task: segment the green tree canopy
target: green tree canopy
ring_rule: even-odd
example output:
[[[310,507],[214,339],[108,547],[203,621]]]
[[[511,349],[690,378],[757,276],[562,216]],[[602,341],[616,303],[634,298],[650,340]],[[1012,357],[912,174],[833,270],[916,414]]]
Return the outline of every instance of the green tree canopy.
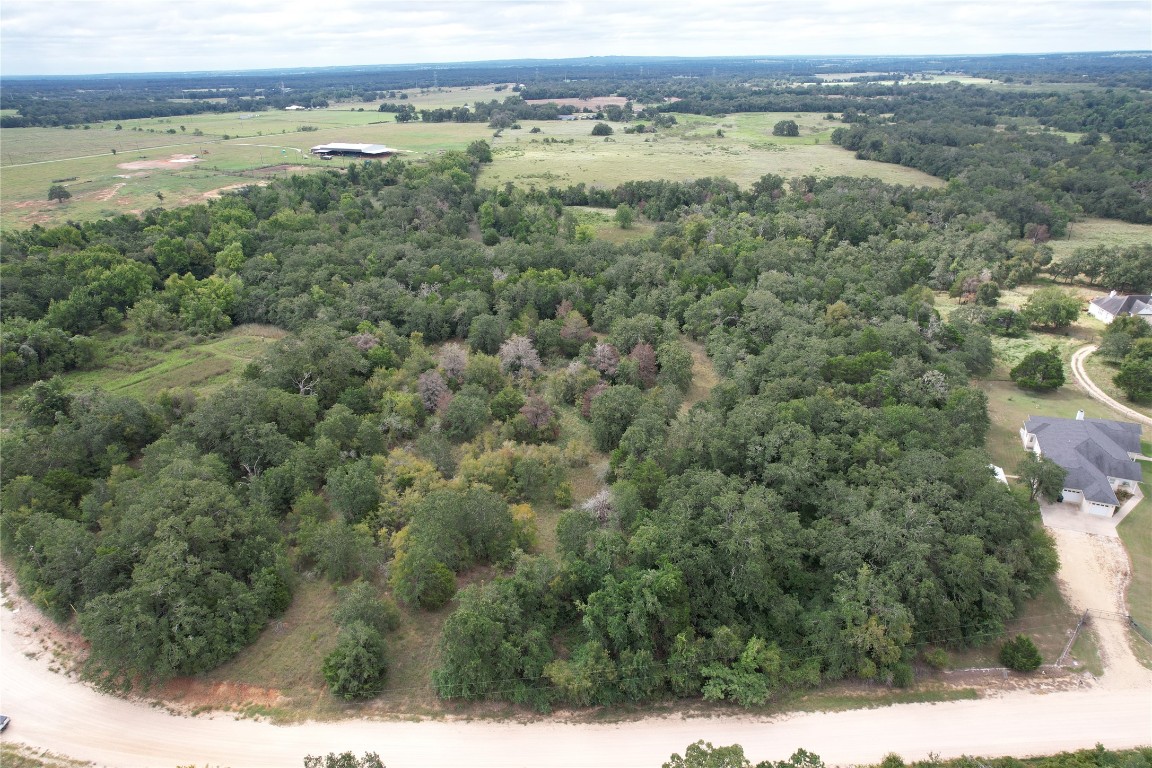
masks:
[[[776,136],[789,137],[795,137],[799,136],[799,128],[797,123],[792,119],[778,121],[773,127],[772,133]]]
[[[1057,349],[1053,347],[1045,351],[1039,350],[1028,353],[1010,372],[1010,378],[1019,386],[1026,389],[1041,391],[1052,391],[1062,386],[1065,382],[1062,360]]]
[[[1051,286],[1036,290],[1028,299],[1022,309],[1023,316],[1033,327],[1051,330],[1059,330],[1071,324],[1079,317],[1081,306],[1080,300],[1066,294],[1059,288]]]

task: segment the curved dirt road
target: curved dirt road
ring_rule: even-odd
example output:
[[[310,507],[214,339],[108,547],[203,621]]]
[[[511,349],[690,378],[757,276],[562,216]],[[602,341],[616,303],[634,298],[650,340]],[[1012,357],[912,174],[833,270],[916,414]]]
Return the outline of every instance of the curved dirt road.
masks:
[[[195,764],[239,768],[294,768],[306,754],[377,751],[389,768],[452,766],[600,768],[655,768],[698,738],[720,745],[741,743],[752,761],[785,759],[801,746],[820,755],[828,765],[879,761],[891,751],[908,760],[976,754],[988,756],[1046,754],[1103,744],[1111,749],[1152,744],[1152,672],[1137,665],[1121,633],[1102,643],[1108,674],[1073,690],[1019,691],[981,700],[896,706],[843,712],[787,714],[765,719],[746,717],[695,719],[669,717],[617,724],[569,724],[547,721],[526,724],[483,721],[383,722],[362,720],[282,726],[224,716],[181,717],[149,705],[106,696],[49,669],[53,658],[7,600],[0,610],[0,708],[14,720],[1,738],[104,766],[128,768]],[[1099,537],[1060,531],[1056,533],[1062,561],[1061,583],[1074,606],[1101,607],[1114,601],[1128,569],[1123,547],[1098,543]]]
[[[1118,402],[1110,397],[1093,382],[1087,374],[1084,365],[1084,360],[1097,349],[1096,345],[1089,344],[1076,350],[1071,359],[1071,369],[1077,385],[1091,397],[1107,406],[1122,415],[1144,425],[1152,426],[1152,419]]]

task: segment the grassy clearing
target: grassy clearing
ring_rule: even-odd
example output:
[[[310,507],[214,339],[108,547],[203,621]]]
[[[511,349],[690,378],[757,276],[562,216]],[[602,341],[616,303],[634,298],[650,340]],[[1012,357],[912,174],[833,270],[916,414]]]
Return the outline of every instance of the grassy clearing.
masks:
[[[322,712],[335,709],[335,702],[329,694],[321,670],[323,659],[336,645],[337,628],[330,617],[336,603],[335,591],[330,584],[321,580],[304,580],[298,585],[292,604],[283,616],[266,627],[254,643],[224,665],[203,676],[204,682],[248,685],[274,689],[290,703],[289,708]]]
[[[615,210],[606,208],[595,208],[583,206],[569,206],[566,210],[572,212],[575,216],[578,224],[590,225],[594,228],[597,239],[603,240],[616,244],[649,237],[655,231],[656,225],[638,216],[636,221],[627,229],[623,229],[614,221]]]
[[[1112,247],[1123,247],[1132,245],[1152,243],[1152,225],[1133,224],[1115,220],[1096,218],[1088,218],[1069,225],[1069,237],[1050,241],[1055,261],[1071,255],[1076,249],[1101,245]]]
[[[271,343],[284,334],[237,329],[223,337],[188,347],[141,357],[149,362],[146,367],[135,370],[121,370],[114,367],[105,367],[95,371],[70,373],[63,377],[69,389],[98,388],[148,401],[166,389],[191,389],[199,395],[205,395],[217,390],[236,376],[244,365],[264,354]]]
[[[508,182],[545,187],[584,183],[611,187],[633,179],[683,180],[711,176],[725,176],[745,188],[768,172],[788,178],[801,175],[831,176],[842,175],[875,177],[890,183],[942,186],[941,180],[915,170],[895,165],[855,159],[854,155],[830,143],[830,133],[840,123],[823,120],[823,114],[744,113],[717,117],[678,115],[679,125],[656,134],[624,134],[617,125],[615,134],[607,139],[590,136],[590,121],[524,122],[520,131],[507,131],[493,142],[496,161],[481,173],[480,184],[492,187]],[[796,119],[802,134],[796,138],[772,137],[771,126],[780,119]],[[546,138],[573,143],[544,144]],[[540,134],[527,133],[536,126],[542,130]]]
[[[112,123],[93,124],[89,129],[39,128],[6,129],[0,159],[4,169],[0,226],[47,225],[201,202],[220,190],[261,182],[273,175],[345,167],[348,160],[323,161],[308,155],[311,146],[335,141],[381,143],[410,152],[405,157],[420,158],[486,138],[494,143],[496,161],[482,172],[480,183],[493,187],[508,181],[545,186],[584,183],[614,186],[630,179],[685,179],[724,175],[745,187],[769,172],[789,178],[804,174],[870,176],[892,183],[940,186],[941,180],[902,166],[860,160],[830,143],[831,130],[839,124],[815,114],[753,113],[714,117],[679,115],[680,124],[659,134],[625,135],[620,130],[607,142],[591,136],[589,121],[526,122],[520,130],[506,130],[498,140],[484,123],[398,124],[374,103],[320,110],[209,114],[121,121],[121,131]],[[409,101],[419,108],[455,105],[500,97],[492,88],[412,92]],[[772,137],[770,128],[780,119],[796,119],[802,134],[795,138]],[[121,167],[133,163],[162,163],[178,155],[198,155],[197,162],[149,168]],[[51,184],[62,183],[74,197],[62,204],[46,200]],[[573,144],[543,144],[543,138],[573,140]],[[622,233],[606,232],[608,240],[626,236]],[[531,127],[540,127],[542,134],[528,134]]]
[[[69,372],[60,377],[69,391],[99,389],[145,401],[154,401],[157,395],[166,390],[190,390],[200,397],[216,391],[235,378],[247,363],[265,354],[270,344],[287,334],[275,327],[247,325],[236,328],[222,336],[199,344],[167,350],[150,350],[134,347],[124,349],[105,360],[103,366],[95,370]],[[10,416],[10,408],[27,387],[12,387],[4,393],[4,416]]]
[[[681,341],[687,346],[691,353],[693,361],[692,372],[692,380],[681,407],[681,413],[687,412],[695,404],[707,398],[720,379],[711,361],[702,345],[682,337]]]
[[[1083,410],[1089,418],[1116,418],[1111,410],[1082,393],[1073,386],[1066,386],[1052,393],[1039,394],[1020,389],[1009,381],[986,380],[978,382],[978,386],[988,395],[988,407],[991,424],[986,443],[986,447],[995,463],[1004,467],[1009,474],[1014,474],[1014,468],[1024,454],[1019,435],[1019,429],[1030,415],[1042,415],[1073,418],[1078,410]]]
[[[377,112],[372,104],[363,112],[344,110],[213,114],[122,122],[123,130],[115,132],[113,124],[98,124],[89,130],[54,128],[4,129],[3,138],[4,185],[0,193],[0,225],[25,226],[135,213],[159,206],[173,207],[203,201],[216,190],[261,182],[271,174],[345,167],[347,160],[322,161],[307,152],[317,144],[339,141],[384,144],[411,152],[406,158],[466,147],[472,140],[491,136],[484,124],[397,124],[391,114]],[[167,161],[175,155],[199,155],[198,161],[160,168],[123,168],[122,164]],[[62,205],[46,200],[48,187],[59,179],[74,197]],[[304,125],[317,130],[300,131]],[[175,126],[176,134],[164,133]]]

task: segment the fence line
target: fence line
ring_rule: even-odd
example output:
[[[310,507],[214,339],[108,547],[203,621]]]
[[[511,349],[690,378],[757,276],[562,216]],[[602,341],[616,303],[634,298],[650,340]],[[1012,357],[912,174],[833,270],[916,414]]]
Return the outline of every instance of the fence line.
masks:
[[[1086,610],[1080,619],[1058,660],[1056,661],[1057,666],[1062,666],[1066,659],[1082,628],[1087,621],[1089,616],[1089,610]]]

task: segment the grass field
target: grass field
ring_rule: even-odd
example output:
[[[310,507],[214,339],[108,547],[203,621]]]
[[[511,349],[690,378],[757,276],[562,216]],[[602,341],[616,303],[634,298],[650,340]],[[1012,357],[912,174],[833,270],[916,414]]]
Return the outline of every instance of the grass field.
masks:
[[[745,187],[768,172],[788,178],[803,174],[872,176],[887,182],[939,186],[941,180],[902,166],[860,160],[829,142],[830,133],[838,124],[815,114],[754,113],[712,118],[690,115],[678,116],[680,124],[659,134],[625,135],[619,128],[609,142],[590,135],[590,121],[527,122],[496,139],[484,123],[397,124],[391,114],[376,112],[376,102],[317,110],[210,114],[122,121],[81,128],[24,128],[3,130],[0,225],[7,227],[54,224],[201,202],[220,190],[261,182],[273,175],[342,167],[347,161],[322,161],[308,154],[309,147],[334,141],[380,143],[406,151],[405,157],[416,159],[485,139],[494,143],[495,162],[484,169],[479,182],[490,187],[507,181],[542,186],[584,183],[613,186],[629,179],[684,179],[724,175]],[[409,101],[418,107],[452,106],[509,95],[489,87],[412,93]],[[772,137],[771,128],[779,119],[794,119],[801,126],[800,138]],[[47,189],[56,182],[65,186],[73,197],[64,203],[47,201]],[[574,141],[570,144],[543,144],[543,138]],[[172,158],[194,156],[195,162],[171,163]],[[158,167],[123,167],[143,163]],[[539,126],[542,134],[528,133]]]
[[[943,181],[921,172],[895,165],[855,159],[854,155],[830,143],[830,134],[839,123],[824,120],[821,114],[744,113],[718,117],[677,115],[678,125],[655,134],[624,134],[619,127],[609,139],[591,136],[591,121],[545,122],[523,122],[521,131],[506,131],[494,142],[495,162],[481,173],[480,184],[494,187],[509,181],[522,185],[565,186],[581,182],[611,187],[632,179],[684,180],[709,176],[724,176],[745,187],[769,172],[788,178],[800,175],[832,176],[842,175],[875,177],[889,183],[941,186]],[[802,133],[796,138],[772,137],[771,128],[780,119],[795,119]],[[545,138],[573,143],[543,143]],[[542,129],[539,134],[528,133],[534,126]]]
[[[1129,400],[1124,392],[1113,383],[1113,378],[1118,371],[1118,366],[1114,366],[1106,362],[1096,354],[1089,356],[1085,362],[1085,369],[1089,376],[1096,385],[1108,395],[1125,406],[1152,418],[1152,406],[1146,403],[1137,403]],[[1152,433],[1151,429],[1145,428],[1145,434]]]
[[[234,379],[247,363],[266,353],[270,344],[286,334],[282,330],[268,326],[245,325],[202,343],[165,350],[150,350],[126,345],[120,340],[104,339],[110,350],[101,368],[93,370],[69,372],[60,376],[69,392],[96,388],[145,401],[154,401],[158,394],[166,390],[190,390],[198,396],[210,394]],[[5,389],[3,401],[4,419],[8,419],[26,385]]]
[[[1069,227],[1069,237],[1050,241],[1048,245],[1052,247],[1055,261],[1071,255],[1076,249],[1100,245],[1118,247],[1152,243],[1152,225],[1133,224],[1115,220],[1096,218],[1088,218],[1072,223]]]

